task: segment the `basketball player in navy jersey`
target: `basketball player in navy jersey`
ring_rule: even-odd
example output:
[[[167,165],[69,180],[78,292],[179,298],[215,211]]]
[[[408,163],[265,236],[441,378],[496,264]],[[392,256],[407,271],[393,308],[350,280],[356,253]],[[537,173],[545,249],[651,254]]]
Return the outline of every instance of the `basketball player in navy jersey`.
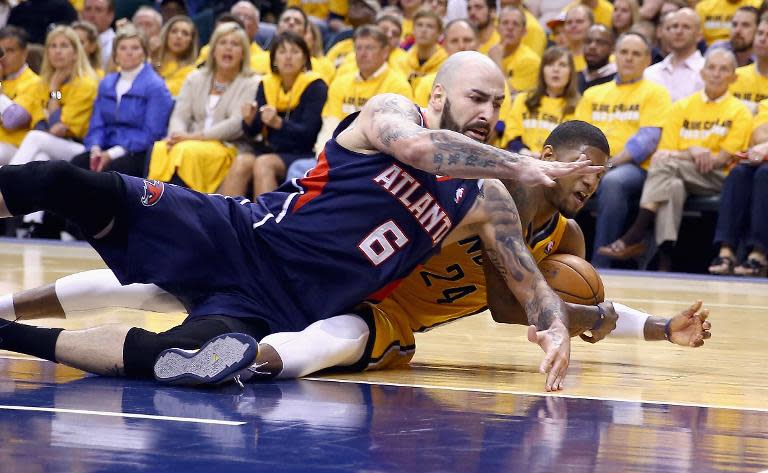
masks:
[[[380,290],[408,273],[447,242],[455,241],[470,233],[480,234],[490,259],[543,336],[546,355],[540,370],[547,373],[547,389],[560,388],[569,362],[568,309],[546,284],[526,247],[515,206],[505,186],[496,180],[475,181],[468,178],[515,178],[521,185],[554,184],[553,179],[574,173],[597,173],[603,168],[587,166],[590,162],[558,163],[533,160],[485,145],[504,95],[503,76],[486,56],[470,52],[453,55],[441,69],[428,109],[422,113],[409,100],[386,94],[371,99],[358,116],[344,121],[326,147],[315,170],[308,177],[260,197],[257,202],[202,194],[157,182],[80,170],[64,163],[50,162],[0,167],[0,216],[19,215],[41,210],[54,211],[78,224],[121,283],[153,284],[182,302],[189,315],[183,324],[159,335],[139,328],[110,325],[82,331],[40,328],[11,322],[0,327],[0,348],[29,354],[99,374],[153,376],[165,382],[192,384],[225,382],[255,359],[258,341],[272,333],[298,331],[319,320],[342,314],[362,301],[387,294]]]

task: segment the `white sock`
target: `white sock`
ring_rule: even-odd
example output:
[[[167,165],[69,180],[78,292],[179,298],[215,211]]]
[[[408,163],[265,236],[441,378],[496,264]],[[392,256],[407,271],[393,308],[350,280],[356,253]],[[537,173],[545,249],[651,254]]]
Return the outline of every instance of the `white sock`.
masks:
[[[362,318],[354,314],[345,314],[316,322],[300,332],[291,332],[271,334],[260,341],[273,347],[281,357],[284,368],[277,378],[292,378],[305,376],[320,370],[336,366],[347,366],[356,363],[363,355],[369,334],[369,327]]]
[[[15,310],[13,303],[13,293],[8,295],[0,296],[0,319],[8,320],[12,321],[16,319],[16,315]]]

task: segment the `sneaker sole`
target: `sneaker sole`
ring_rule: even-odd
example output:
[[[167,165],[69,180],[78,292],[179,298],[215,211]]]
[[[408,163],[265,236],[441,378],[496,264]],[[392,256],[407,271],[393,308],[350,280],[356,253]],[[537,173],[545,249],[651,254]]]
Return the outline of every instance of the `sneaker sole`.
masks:
[[[155,379],[166,384],[181,385],[220,384],[232,380],[238,372],[246,368],[255,361],[258,351],[258,343],[248,335],[236,333],[230,333],[217,336],[204,344],[200,350],[192,352],[176,348],[164,350],[158,357],[154,366]]]

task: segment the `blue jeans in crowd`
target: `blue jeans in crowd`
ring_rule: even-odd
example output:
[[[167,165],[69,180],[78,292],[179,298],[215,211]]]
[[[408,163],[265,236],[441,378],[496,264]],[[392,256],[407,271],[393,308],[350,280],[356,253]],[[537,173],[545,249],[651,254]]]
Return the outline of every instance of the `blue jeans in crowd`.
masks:
[[[293,162],[289,167],[286,173],[285,181],[289,181],[294,178],[300,178],[304,177],[305,173],[315,166],[318,161],[314,158],[309,158],[305,159],[298,159]]]
[[[647,173],[644,169],[632,163],[619,166],[606,173],[600,182],[596,196],[598,209],[597,213],[592,262],[593,266],[601,268],[610,268],[612,259],[597,254],[598,248],[609,244],[621,237],[627,226],[629,216],[639,200]]]
[[[763,163],[758,166],[747,164],[739,164],[732,169],[725,181],[721,192],[720,207],[715,235],[715,243],[728,245],[735,250],[742,241],[750,247],[756,246],[764,252],[768,247],[768,163]]]

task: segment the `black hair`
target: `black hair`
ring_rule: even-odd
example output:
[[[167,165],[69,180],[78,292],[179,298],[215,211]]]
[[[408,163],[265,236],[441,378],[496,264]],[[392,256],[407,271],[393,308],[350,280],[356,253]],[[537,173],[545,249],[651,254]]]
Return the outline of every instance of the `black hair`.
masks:
[[[7,25],[7,26],[0,28],[0,40],[5,39],[12,38],[16,39],[18,44],[21,49],[26,49],[29,41],[29,36],[27,32],[23,29],[12,25]]]
[[[305,12],[299,7],[295,6],[291,6],[286,8],[285,8],[278,19],[278,22],[286,12],[291,11],[296,11],[300,13],[304,21],[304,32],[309,26],[309,18]]]
[[[308,46],[303,37],[291,31],[284,31],[276,36],[271,45],[270,50],[270,66],[273,73],[277,74],[278,70],[276,62],[276,51],[279,46],[286,43],[290,43],[295,45],[301,49],[304,54],[306,59],[305,66],[305,70],[312,70],[311,61],[311,54]]]
[[[555,151],[563,147],[576,148],[586,145],[602,150],[606,155],[610,156],[610,147],[606,137],[600,129],[586,122],[579,120],[572,120],[561,123],[553,130],[544,142],[544,146],[550,145]]]

